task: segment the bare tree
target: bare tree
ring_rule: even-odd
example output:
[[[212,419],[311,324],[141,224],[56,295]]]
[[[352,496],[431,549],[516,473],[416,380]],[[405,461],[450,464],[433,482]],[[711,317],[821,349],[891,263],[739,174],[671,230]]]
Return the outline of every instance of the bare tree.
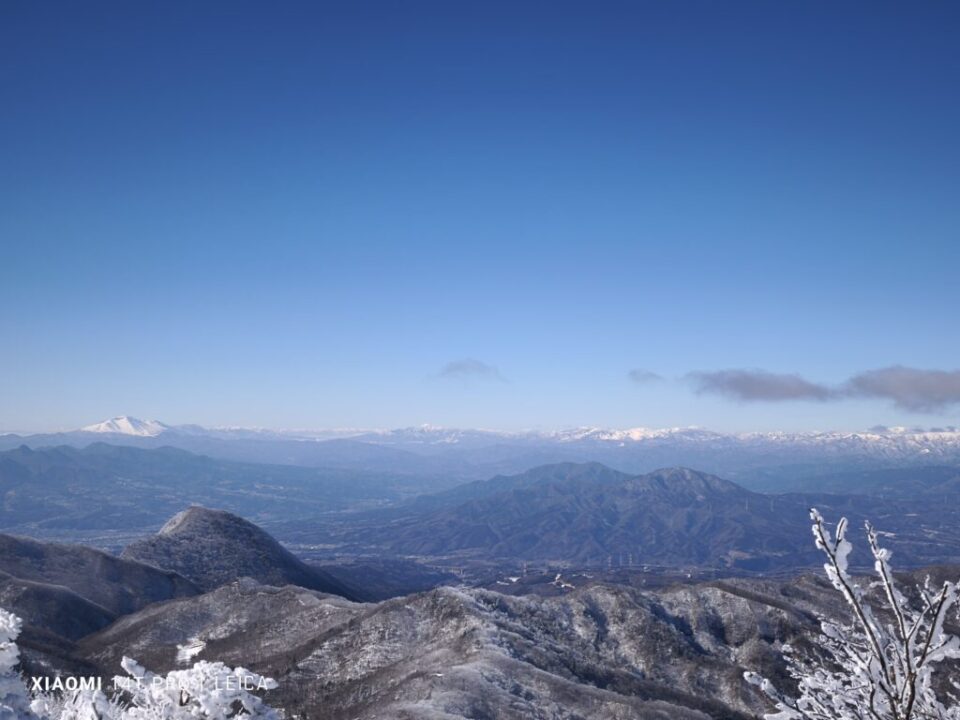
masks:
[[[846,538],[847,522],[845,518],[838,523],[834,540],[821,515],[814,509],[811,514],[816,545],[826,556],[825,570],[834,587],[842,594],[851,610],[852,622],[822,620],[818,659],[800,655],[788,646],[783,647],[790,673],[798,682],[799,697],[787,698],[765,679],[753,673],[746,673],[747,680],[757,685],[776,702],[778,712],[765,716],[772,720],[960,720],[960,704],[954,691],[960,688],[954,680],[938,694],[932,682],[935,669],[943,660],[960,658],[960,639],[944,631],[944,622],[958,601],[958,583],[946,582],[938,588],[932,587],[929,578],[917,590],[917,596],[911,601],[900,592],[889,565],[890,551],[879,546],[878,534],[869,523],[865,524],[881,597],[876,614],[865,591],[848,573],[848,557],[853,547]]]

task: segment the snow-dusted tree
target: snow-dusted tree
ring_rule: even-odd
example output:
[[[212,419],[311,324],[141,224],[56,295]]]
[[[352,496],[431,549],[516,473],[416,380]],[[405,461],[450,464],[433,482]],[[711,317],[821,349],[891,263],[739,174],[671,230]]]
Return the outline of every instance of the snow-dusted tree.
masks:
[[[222,663],[199,662],[189,669],[174,671],[165,676],[157,675],[146,670],[135,661],[125,657],[121,663],[128,676],[115,676],[114,686],[124,691],[125,701],[107,698],[101,691],[83,690],[61,696],[37,698],[33,706],[38,716],[50,720],[231,720],[281,720],[283,714],[265,704],[251,690],[277,688],[275,681],[242,668],[231,669]]]
[[[20,618],[0,608],[0,720],[25,720],[33,717],[29,709],[30,697],[25,684],[15,668],[19,661],[19,649],[15,642],[20,633],[22,624]]]
[[[109,698],[100,691],[91,689],[74,690],[57,694],[51,693],[37,696],[31,704],[31,708],[39,720],[126,720],[126,705],[118,698]]]
[[[16,644],[21,628],[21,619],[0,608],[0,720],[231,720],[282,720],[282,713],[267,705],[251,691],[278,687],[275,681],[242,668],[231,669],[222,663],[199,662],[189,669],[174,671],[164,676],[151,673],[129,658],[123,658],[122,666],[129,675],[114,677],[114,687],[124,689],[126,697],[109,698],[99,690],[85,689],[59,694],[41,695],[32,699],[22,679],[15,669],[19,659],[19,650]]]
[[[164,677],[149,672],[133,660],[125,657],[121,664],[130,677],[117,676],[114,680],[115,686],[124,688],[131,697],[131,705],[122,720],[193,720],[200,717],[209,720],[227,720],[231,718],[266,720],[279,720],[283,716],[250,691],[258,689],[272,689],[278,687],[275,681],[240,667],[232,669],[219,662],[200,661],[189,669],[173,671]]]
[[[876,587],[883,597],[875,613],[864,589],[848,574],[848,560],[852,547],[846,538],[847,522],[845,518],[838,523],[834,540],[818,511],[811,510],[816,546],[826,554],[826,575],[848,604],[853,621],[822,620],[818,659],[800,655],[787,645],[784,649],[790,672],[798,684],[799,696],[795,699],[787,698],[767,680],[748,672],[747,680],[757,685],[776,702],[778,712],[765,717],[780,720],[960,720],[960,703],[948,688],[938,694],[933,685],[934,669],[944,660],[960,658],[960,639],[944,632],[944,622],[958,601],[958,584],[946,582],[938,588],[932,587],[928,578],[912,600],[900,593],[889,565],[890,551],[880,547],[876,530],[867,522],[867,536],[877,575]]]

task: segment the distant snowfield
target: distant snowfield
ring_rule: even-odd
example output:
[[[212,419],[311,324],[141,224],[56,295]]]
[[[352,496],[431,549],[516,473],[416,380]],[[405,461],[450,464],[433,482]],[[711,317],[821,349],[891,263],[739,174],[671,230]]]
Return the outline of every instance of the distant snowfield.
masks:
[[[842,450],[860,449],[883,453],[937,454],[945,448],[960,449],[960,430],[952,426],[928,430],[901,427],[881,428],[859,431],[721,433],[694,426],[689,427],[612,429],[588,427],[551,431],[524,431],[506,432],[493,430],[445,428],[431,425],[388,430],[345,428],[305,430],[228,427],[205,427],[198,425],[171,425],[155,420],[143,420],[129,416],[120,416],[81,428],[77,432],[145,437],[156,437],[162,435],[184,435],[225,439],[272,439],[324,441],[334,439],[352,439],[375,445],[390,445],[400,447],[435,446],[483,446],[495,444],[522,445],[563,444],[592,444],[609,446],[679,444],[694,447],[738,446],[743,447],[818,447]]]
[[[85,432],[105,434],[116,434],[143,437],[155,437],[170,429],[170,426],[155,420],[142,420],[128,416],[119,416],[102,422],[80,428],[80,432]]]
[[[841,441],[874,442],[878,443],[960,441],[960,429],[952,426],[927,430],[902,427],[885,427],[859,431],[839,430],[796,432],[777,431],[729,433],[717,432],[696,426],[664,428],[641,427],[620,429],[595,427],[582,427],[559,430],[526,430],[508,431],[441,427],[434,424],[389,430],[356,428],[294,429],[249,428],[236,426],[206,427],[199,425],[169,425],[158,420],[143,420],[127,415],[119,416],[80,428],[77,432],[105,433],[151,437],[166,433],[220,437],[234,436],[238,438],[260,437],[295,438],[324,440],[334,438],[360,438],[374,444],[455,444],[479,440],[496,441],[551,441],[568,443],[588,441],[609,443],[646,442],[653,440],[685,440],[689,442],[707,442],[721,440],[737,440],[743,442],[802,443]]]
[[[195,637],[188,640],[184,645],[177,644],[177,653],[176,660],[178,664],[184,665],[190,663],[193,658],[203,651],[206,643]]]

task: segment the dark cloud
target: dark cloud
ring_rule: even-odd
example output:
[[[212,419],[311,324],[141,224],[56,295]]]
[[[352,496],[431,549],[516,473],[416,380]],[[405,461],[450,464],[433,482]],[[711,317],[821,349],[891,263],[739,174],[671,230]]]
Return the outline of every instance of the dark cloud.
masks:
[[[470,358],[453,361],[446,364],[438,373],[438,377],[450,379],[472,379],[505,382],[504,378],[496,367],[478,360]]]
[[[884,368],[863,372],[853,377],[846,383],[845,393],[852,396],[887,399],[892,401],[895,406],[903,410],[934,413],[944,411],[954,405],[960,404],[960,371],[927,370],[898,366]]]
[[[809,381],[796,374],[779,374],[757,369],[727,369],[713,372],[693,372],[686,377],[693,382],[698,394],[716,394],[747,402],[773,402],[799,400],[825,401],[835,398],[835,392],[826,386]]]
[[[642,369],[631,369],[628,374],[629,379],[638,384],[643,384],[662,381],[663,379],[661,376],[654,372]]]

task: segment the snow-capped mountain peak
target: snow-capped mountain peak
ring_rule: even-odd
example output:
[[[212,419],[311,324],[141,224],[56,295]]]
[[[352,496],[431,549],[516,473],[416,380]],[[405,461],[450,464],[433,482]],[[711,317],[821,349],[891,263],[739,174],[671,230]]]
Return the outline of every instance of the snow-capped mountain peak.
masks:
[[[116,434],[143,437],[155,437],[168,430],[169,426],[155,420],[141,420],[137,418],[128,416],[118,416],[102,422],[82,427],[81,432],[87,432],[107,434]]]
[[[638,427],[619,429],[584,427],[561,430],[523,430],[506,432],[486,429],[459,429],[426,425],[387,430],[338,429],[326,430],[272,430],[260,428],[208,427],[197,425],[168,425],[155,420],[141,420],[127,415],[81,428],[81,432],[137,438],[152,438],[163,435],[165,442],[175,445],[182,438],[207,438],[235,441],[321,442],[325,440],[349,438],[367,444],[389,446],[418,453],[468,451],[497,446],[502,452],[505,447],[559,451],[558,457],[568,458],[571,452],[580,453],[577,457],[596,459],[610,452],[621,452],[644,458],[647,465],[657,462],[663,465],[690,463],[697,458],[735,457],[741,455],[798,462],[798,457],[825,458],[855,457],[881,460],[886,463],[921,459],[925,462],[953,462],[960,454],[960,430],[953,426],[929,428],[873,427],[866,431],[785,432],[781,431],[727,433],[711,431],[697,426],[660,428]]]

